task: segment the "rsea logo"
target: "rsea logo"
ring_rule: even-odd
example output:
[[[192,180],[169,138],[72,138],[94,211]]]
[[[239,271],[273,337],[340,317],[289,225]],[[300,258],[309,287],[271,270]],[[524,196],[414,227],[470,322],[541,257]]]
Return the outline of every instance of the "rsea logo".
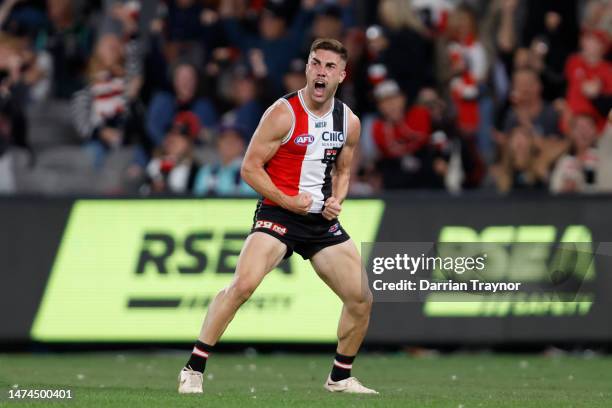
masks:
[[[201,230],[183,236],[167,233],[150,231],[145,233],[142,238],[141,248],[139,252],[135,270],[135,275],[142,275],[146,273],[152,273],[162,275],[172,274],[187,275],[208,273],[223,274],[233,274],[235,270],[235,262],[240,253],[240,246],[248,236],[248,232],[224,232],[221,236],[216,236],[213,230]],[[284,274],[292,274],[290,262],[282,262],[278,267]]]
[[[561,270],[564,280],[583,286],[576,292],[553,292],[537,291],[517,294],[512,297],[501,297],[495,294],[473,297],[464,301],[447,301],[448,297],[442,298],[436,294],[429,295],[424,305],[424,314],[429,317],[464,317],[547,316],[583,316],[590,312],[594,297],[589,285],[595,278],[595,258],[591,231],[586,225],[572,225],[561,227],[550,225],[514,225],[488,226],[480,231],[468,226],[448,226],[441,229],[438,242],[445,252],[440,256],[469,256],[475,253],[487,253],[487,267],[495,272],[485,276],[489,280],[521,282],[536,287],[540,285],[547,286]],[[434,271],[433,277],[439,279],[443,278],[439,271]]]

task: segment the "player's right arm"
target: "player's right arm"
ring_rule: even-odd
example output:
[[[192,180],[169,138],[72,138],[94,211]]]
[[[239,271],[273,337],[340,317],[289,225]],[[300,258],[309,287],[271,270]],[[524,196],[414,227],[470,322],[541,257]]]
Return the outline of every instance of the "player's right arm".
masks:
[[[276,153],[280,147],[283,139],[289,132],[293,124],[293,116],[286,104],[277,100],[264,114],[252,138],[244,158],[241,168],[241,176],[253,189],[266,198],[291,211],[303,215],[307,213],[312,204],[312,197],[307,193],[301,193],[295,196],[289,196],[276,187],[265,170],[265,165]]]

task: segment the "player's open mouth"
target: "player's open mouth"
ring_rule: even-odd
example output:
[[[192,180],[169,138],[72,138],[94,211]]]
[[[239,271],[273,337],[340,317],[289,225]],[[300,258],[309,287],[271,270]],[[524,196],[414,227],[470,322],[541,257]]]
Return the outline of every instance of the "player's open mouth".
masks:
[[[326,86],[325,82],[316,80],[314,83],[314,94],[317,96],[323,96],[325,91]]]

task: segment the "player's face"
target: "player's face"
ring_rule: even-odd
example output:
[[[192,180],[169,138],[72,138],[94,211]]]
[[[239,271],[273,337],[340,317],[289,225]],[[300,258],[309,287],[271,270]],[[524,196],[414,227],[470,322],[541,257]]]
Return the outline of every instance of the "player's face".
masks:
[[[337,53],[327,50],[316,50],[310,54],[308,63],[306,67],[307,90],[311,99],[319,103],[323,103],[332,97],[335,93],[338,86],[344,79],[346,75],[345,68],[345,63]]]

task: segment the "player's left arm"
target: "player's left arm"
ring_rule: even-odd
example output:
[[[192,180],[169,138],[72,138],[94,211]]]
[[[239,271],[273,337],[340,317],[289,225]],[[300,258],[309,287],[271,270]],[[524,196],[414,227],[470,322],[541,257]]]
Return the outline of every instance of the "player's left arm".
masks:
[[[348,194],[351,169],[351,164],[355,150],[359,143],[360,133],[361,127],[359,119],[349,108],[347,112],[349,114],[348,123],[347,138],[343,147],[336,161],[334,171],[332,182],[332,196],[327,199],[322,214],[326,219],[331,220],[338,217],[342,209],[342,204]]]

